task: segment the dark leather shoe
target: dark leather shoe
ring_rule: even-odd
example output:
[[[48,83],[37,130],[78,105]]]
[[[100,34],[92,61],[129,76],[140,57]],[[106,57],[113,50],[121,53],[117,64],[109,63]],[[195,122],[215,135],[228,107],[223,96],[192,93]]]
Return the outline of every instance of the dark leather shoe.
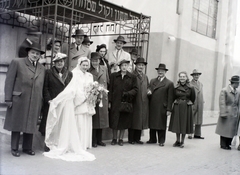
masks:
[[[25,153],[29,155],[33,155],[31,156],[35,155],[35,152],[33,150],[23,150],[23,153]]]
[[[153,144],[158,142],[150,140],[145,143],[149,144]]]
[[[16,157],[20,157],[20,154],[18,150],[11,150],[12,155]]]
[[[96,148],[97,146],[97,144],[95,143],[91,145],[93,146],[92,147]]]
[[[106,146],[106,144],[102,142],[97,142],[97,145],[104,146]]]
[[[135,142],[133,141],[128,141],[129,144],[135,144]]]
[[[192,139],[192,136],[188,136],[188,139]]]
[[[45,150],[43,151],[48,152],[50,151],[49,146],[48,148],[45,144],[44,149]]]
[[[143,144],[145,143],[141,141],[137,141],[135,143],[139,144]]]
[[[123,146],[123,140],[121,138],[118,142],[118,145]]]
[[[117,143],[117,139],[113,139],[111,143],[111,145],[116,145]]]
[[[164,143],[159,143],[159,146],[163,147],[164,145]]]
[[[204,137],[194,135],[194,138],[199,139],[204,139]]]
[[[179,147],[180,146],[180,142],[176,141],[173,145],[173,147]]]
[[[182,148],[184,148],[184,144],[185,143],[181,142],[179,147]]]

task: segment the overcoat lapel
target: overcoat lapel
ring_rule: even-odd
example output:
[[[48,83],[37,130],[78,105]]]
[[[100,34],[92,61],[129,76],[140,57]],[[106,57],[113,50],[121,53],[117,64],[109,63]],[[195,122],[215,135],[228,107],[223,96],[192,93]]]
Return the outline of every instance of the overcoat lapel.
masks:
[[[35,74],[34,79],[36,79],[41,72],[44,71],[42,67],[41,68],[40,63],[37,63]]]
[[[55,68],[54,67],[52,68],[53,76],[54,76],[64,85],[65,85],[64,81],[66,79],[66,75],[64,80],[62,79],[64,78],[61,78]],[[64,72],[63,75],[64,77]]]
[[[104,69],[100,66],[99,65],[99,70],[97,78],[98,80],[104,73]]]
[[[161,82],[156,78],[153,83],[153,91],[157,90],[157,89],[165,86],[166,84],[166,78],[164,78]]]
[[[25,61],[25,63],[30,71],[34,74],[35,72],[35,68],[32,64],[28,58],[26,58]],[[30,74],[29,73],[29,75],[30,75]]]

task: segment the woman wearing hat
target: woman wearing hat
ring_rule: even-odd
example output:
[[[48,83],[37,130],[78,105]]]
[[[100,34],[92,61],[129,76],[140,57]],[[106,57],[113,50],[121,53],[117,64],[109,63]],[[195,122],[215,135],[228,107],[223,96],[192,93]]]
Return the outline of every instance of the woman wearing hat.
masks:
[[[190,86],[188,77],[187,73],[185,71],[178,73],[179,79],[178,83],[175,89],[175,101],[174,101],[172,113],[169,126],[169,131],[176,133],[176,141],[173,145],[174,147],[178,147],[183,148],[184,146],[185,135],[188,134],[192,134],[193,132],[193,115],[192,106],[195,100],[195,93],[194,88]]]
[[[58,39],[54,39],[54,42],[52,38],[49,38],[47,42],[47,45],[45,55],[44,53],[43,58],[40,59],[39,62],[44,65],[46,69],[51,69],[51,65],[54,58],[55,58],[56,54],[60,52],[60,48],[61,48],[62,41]]]
[[[119,109],[122,104],[122,102],[126,102],[128,105],[132,104],[135,97],[138,91],[137,82],[136,76],[132,74],[127,71],[128,65],[130,61],[129,60],[125,60],[123,59],[119,64],[120,71],[111,74],[110,83],[109,94],[109,98],[110,118],[109,116],[110,124],[109,122],[111,130],[112,128],[113,134],[113,139],[111,143],[113,145],[117,144],[117,137],[118,139],[118,144],[123,147],[123,138],[125,129],[129,129],[131,126],[132,118],[132,114],[131,110],[127,111],[120,111],[120,109]],[[119,138],[118,135],[118,130],[119,132]]]
[[[54,59],[53,60],[53,67],[50,69],[46,71],[46,74],[44,82],[43,93],[44,104],[43,109],[43,114],[39,129],[39,131],[43,134],[41,135],[45,135],[45,131],[47,118],[49,106],[49,101],[50,101],[56,97],[59,93],[63,91],[68,84],[72,78],[72,72],[68,71],[66,67],[65,66],[65,60],[67,57],[67,55],[62,53],[57,53]]]
[[[72,72],[73,76],[71,80],[64,90],[55,97],[50,103],[46,128],[46,132],[45,141],[47,147],[49,147],[50,151],[43,154],[46,156],[52,158],[60,159],[68,161],[93,161],[95,158],[95,156],[85,150],[92,147],[92,117],[95,113],[94,104],[89,102],[88,98],[88,93],[87,89],[90,87],[93,82],[93,75],[86,71],[90,68],[90,60],[86,57],[80,57],[77,65]]]
[[[28,55],[26,58],[13,59],[9,66],[8,71],[6,76],[4,92],[5,92],[5,100],[8,106],[5,120],[4,129],[8,130],[12,132],[11,139],[11,143],[12,155],[18,157],[20,156],[19,149],[19,145],[20,133],[23,132],[23,145],[22,143],[23,152],[29,155],[35,155],[35,152],[32,150],[33,136],[37,129],[37,122],[40,115],[42,104],[42,95],[45,73],[44,66],[37,62],[41,55],[45,52],[41,50],[41,46],[38,43],[32,42],[32,45],[26,48]]]
[[[139,57],[134,64],[136,65],[136,69],[132,72],[137,78],[137,82],[138,92],[136,96],[133,101],[133,117],[131,127],[128,131],[128,140],[130,144],[136,143],[139,144],[144,144],[141,140],[141,133],[143,129],[147,129],[148,127],[149,100],[148,101],[147,91],[149,84],[148,78],[144,71],[147,64],[147,63],[144,58]]]
[[[236,75],[231,77],[230,81],[230,85],[222,89],[220,95],[219,100],[219,104],[220,112],[217,124],[216,130],[216,134],[220,135],[220,148],[227,150],[231,150],[230,144],[231,146],[232,139],[237,133],[238,124],[239,120],[239,112],[240,102],[239,93],[237,89],[239,85],[239,76]]]
[[[111,52],[109,53],[108,58],[110,66],[112,64],[113,64],[115,68],[116,69],[112,69],[111,72],[118,71],[119,71],[119,67],[117,66],[117,62],[118,63],[122,60],[128,60],[130,64],[131,60],[131,58],[129,53],[124,51],[123,48],[124,44],[128,43],[126,42],[124,37],[120,35],[119,35],[117,39],[114,39],[115,45],[116,43],[115,49]]]
[[[101,107],[99,107],[99,103],[97,103],[95,109],[97,114],[93,115],[93,124],[92,141],[92,145],[93,147],[97,147],[97,145],[104,146],[106,146],[106,144],[102,142],[102,129],[107,128],[109,127],[109,123],[108,106],[108,95],[105,93],[103,93],[102,100],[103,106]],[[98,52],[92,52],[91,55],[91,68],[87,71],[93,75],[94,82],[95,81],[96,81],[100,84],[103,85],[104,88],[107,89],[109,83],[109,79],[107,67],[100,65],[100,61],[101,57]]]

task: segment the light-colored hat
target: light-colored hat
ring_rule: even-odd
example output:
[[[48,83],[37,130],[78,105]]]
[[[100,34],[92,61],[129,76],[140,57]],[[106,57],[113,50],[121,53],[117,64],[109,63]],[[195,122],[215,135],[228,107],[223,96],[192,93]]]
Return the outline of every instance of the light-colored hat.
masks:
[[[192,76],[197,74],[201,75],[202,73],[196,69],[194,69],[192,73],[193,74],[189,74]]]
[[[54,58],[53,61],[54,62],[58,61],[62,59],[66,59],[67,57],[67,55],[63,53],[57,53]]]

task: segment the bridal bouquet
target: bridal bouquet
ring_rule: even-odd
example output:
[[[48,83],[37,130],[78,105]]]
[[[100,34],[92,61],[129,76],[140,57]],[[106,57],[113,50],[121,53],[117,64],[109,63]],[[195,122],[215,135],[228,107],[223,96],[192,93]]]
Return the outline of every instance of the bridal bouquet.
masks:
[[[103,107],[102,100],[103,96],[103,92],[106,93],[108,93],[108,90],[104,88],[104,86],[100,84],[96,81],[95,81],[92,83],[87,87],[86,86],[87,98],[88,103],[89,103],[95,106],[98,100],[100,101],[99,106],[99,107]]]

